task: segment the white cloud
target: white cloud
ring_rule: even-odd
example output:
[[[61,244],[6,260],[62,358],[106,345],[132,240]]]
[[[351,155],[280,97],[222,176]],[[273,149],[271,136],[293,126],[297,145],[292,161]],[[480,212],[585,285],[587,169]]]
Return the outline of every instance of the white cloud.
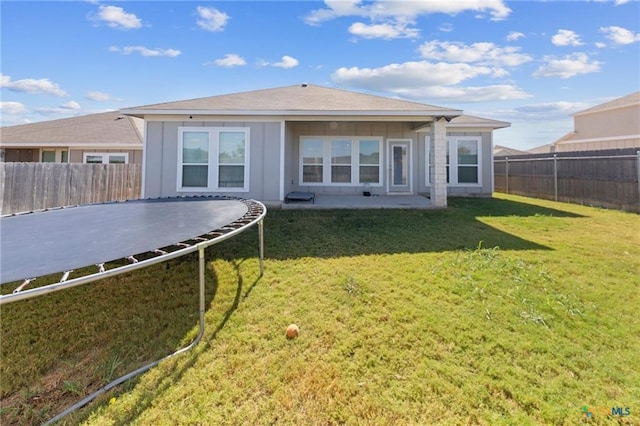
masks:
[[[615,5],[617,6],[628,3],[631,0],[615,0]]]
[[[99,102],[112,100],[112,96],[107,93],[96,91],[91,91],[86,93],[85,98],[92,101],[101,101]]]
[[[26,113],[27,110],[23,103],[11,101],[0,101],[0,110],[3,114],[7,114],[16,115]]]
[[[557,33],[553,36],[551,40],[554,45],[559,46],[579,46],[583,44],[580,40],[580,36],[571,30],[559,29]]]
[[[524,99],[532,96],[513,85],[490,85],[488,86],[438,86],[423,88],[413,88],[395,92],[406,98],[417,100],[422,100],[428,103],[432,100],[437,99],[441,101],[461,103],[480,102],[503,100]]]
[[[121,48],[116,46],[110,46],[109,51],[118,53],[122,53],[124,55],[130,55],[133,53],[138,53],[145,57],[160,57],[164,56],[169,57],[175,57],[181,54],[181,50],[171,49],[162,49],[160,48],[152,49],[142,46],[126,46]]]
[[[601,27],[600,30],[605,36],[606,38],[610,40],[616,44],[620,44],[625,45],[634,43],[640,41],[640,33],[635,33],[627,29],[621,27],[615,26],[611,26],[607,27]]]
[[[367,39],[380,38],[386,39],[409,38],[415,38],[419,36],[420,32],[417,28],[408,28],[405,24],[397,23],[393,24],[387,23],[366,25],[368,24],[357,22],[349,26],[349,32],[354,35]]]
[[[222,58],[216,59],[213,63],[209,62],[204,65],[212,65],[229,68],[233,67],[242,66],[246,65],[246,61],[240,56],[236,54],[227,54]]]
[[[559,59],[551,56],[544,56],[544,63],[532,76],[536,78],[545,77],[557,77],[565,79],[578,75],[599,72],[602,63],[598,61],[590,61],[588,57],[585,53],[575,53]]]
[[[36,112],[42,115],[53,116],[51,115],[70,116],[77,116],[83,114],[80,104],[74,101],[70,101],[62,104],[57,107],[47,107],[37,108]]]
[[[392,64],[377,68],[339,68],[332,75],[332,80],[336,83],[343,85],[376,92],[385,92],[394,94],[400,97],[427,102],[437,99],[455,102],[470,102],[527,98],[531,95],[510,84],[499,85],[479,86],[464,87],[459,84],[469,79],[480,76],[492,76],[496,73],[496,69],[462,63],[453,63],[420,61]]]
[[[79,103],[75,101],[70,101],[60,105],[60,108],[66,110],[79,110],[81,107]]]
[[[89,15],[91,20],[104,22],[108,26],[112,28],[122,29],[124,30],[137,29],[142,27],[142,21],[134,14],[125,12],[123,8],[115,6],[107,6],[101,5],[99,7],[97,15]]]
[[[454,28],[453,24],[447,22],[442,24],[438,27],[439,31],[446,32],[451,32],[455,29]]]
[[[447,85],[453,85],[477,76],[492,74],[492,69],[485,67],[479,67],[466,64],[431,63],[426,61],[408,62],[398,64],[392,64],[377,68],[361,68],[355,67],[349,68],[343,67],[338,69],[332,74],[332,78],[335,82],[370,89],[374,89],[394,92],[409,83],[412,87]]]
[[[521,32],[513,31],[509,33],[506,38],[507,41],[516,41],[520,39],[521,38],[526,37],[524,36],[526,35]]]
[[[286,55],[281,58],[281,61],[277,62],[272,62],[265,60],[261,59],[256,62],[256,66],[259,68],[268,67],[276,67],[288,69],[289,68],[293,68],[299,65],[299,61],[292,57]]]
[[[228,22],[230,18],[226,13],[220,11],[215,8],[211,8],[200,6],[198,6],[197,11],[198,16],[197,25],[201,28],[207,31],[216,32],[223,31],[225,26]]]
[[[44,93],[62,97],[67,96],[66,92],[60,88],[58,84],[52,82],[48,79],[25,79],[13,81],[9,75],[0,74],[0,87],[9,89],[10,91],[29,93]]]
[[[543,120],[556,119],[560,117],[567,117],[578,111],[588,108],[588,104],[581,102],[575,102],[559,101],[557,102],[541,103],[522,106],[514,108],[514,113],[519,119],[532,120]]]
[[[280,62],[273,63],[272,65],[275,67],[283,68],[287,69],[292,68],[298,66],[299,62],[298,60],[290,56],[286,55],[282,57]]]
[[[474,43],[470,45],[466,45],[458,42],[443,42],[436,40],[422,44],[419,48],[422,57],[426,59],[441,60],[452,62],[475,63],[482,65],[497,65],[514,67],[530,61],[533,59],[530,55],[519,53],[520,48],[511,46],[503,47],[499,47],[492,43],[484,42]]]
[[[325,0],[326,8],[314,10],[307,15],[304,19],[307,24],[314,25],[340,17],[352,16],[365,17],[375,21],[396,20],[400,22],[408,22],[420,15],[427,14],[442,13],[452,15],[468,11],[480,13],[488,13],[492,20],[501,20],[506,18],[511,11],[502,0],[492,0],[436,1],[432,0],[428,1],[375,1],[371,3],[364,3],[360,0]]]

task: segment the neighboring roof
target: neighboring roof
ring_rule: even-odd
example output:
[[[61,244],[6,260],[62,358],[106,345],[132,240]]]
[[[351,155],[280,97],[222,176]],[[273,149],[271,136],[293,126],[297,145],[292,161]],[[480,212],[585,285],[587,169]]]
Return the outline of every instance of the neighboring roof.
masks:
[[[296,85],[201,98],[121,109],[121,113],[142,117],[148,114],[233,115],[271,115],[300,116],[322,115],[395,116],[438,116],[455,117],[463,114],[460,110],[342,90],[307,84]]]
[[[462,115],[452,119],[447,126],[449,128],[465,127],[484,128],[495,128],[493,129],[509,127],[511,123],[507,122],[466,115]]]
[[[577,132],[573,131],[567,133],[552,143],[551,145],[555,146],[558,144],[574,139],[578,134]]]
[[[117,111],[108,112],[26,124],[0,128],[0,146],[7,147],[37,147],[46,146],[79,147],[93,146],[105,148],[127,147],[138,149],[142,149],[143,120],[133,117],[125,116]]]
[[[493,150],[494,156],[499,156],[520,155],[524,155],[528,153],[525,151],[515,149],[499,145],[495,145]]]
[[[534,154],[539,154],[555,152],[555,145],[553,144],[547,144],[532,148],[528,150],[527,149],[527,153]]]
[[[599,112],[606,110],[630,106],[636,105],[640,105],[640,91],[621,97],[612,100],[578,112],[572,115],[574,116]]]

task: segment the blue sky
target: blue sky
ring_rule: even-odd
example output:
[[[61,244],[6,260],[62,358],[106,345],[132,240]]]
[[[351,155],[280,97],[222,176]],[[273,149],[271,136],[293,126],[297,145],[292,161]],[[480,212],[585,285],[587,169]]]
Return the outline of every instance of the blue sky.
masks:
[[[617,97],[640,90],[640,3],[636,0],[584,1],[518,1],[484,0],[361,1],[357,0],[307,1],[127,1],[43,2],[2,0],[1,6],[1,77],[2,127],[136,106],[297,84],[302,82],[461,109],[467,114],[512,122],[511,128],[497,131],[493,142],[523,150],[552,142],[572,129],[571,114]]]

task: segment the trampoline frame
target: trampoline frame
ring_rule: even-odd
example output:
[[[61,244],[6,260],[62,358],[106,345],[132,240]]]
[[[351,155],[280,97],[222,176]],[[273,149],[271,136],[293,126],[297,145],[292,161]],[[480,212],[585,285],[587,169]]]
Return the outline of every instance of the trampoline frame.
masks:
[[[36,297],[89,283],[130,272],[186,255],[197,251],[199,262],[198,272],[199,290],[199,332],[193,341],[187,345],[166,356],[141,367],[114,380],[66,409],[45,423],[47,425],[54,423],[120,384],[156,366],[161,362],[177,355],[188,351],[196,346],[203,337],[205,329],[205,249],[228,239],[256,225],[258,229],[259,245],[259,275],[262,276],[264,271],[264,231],[263,220],[267,212],[266,207],[260,201],[226,197],[201,197],[222,200],[237,200],[247,205],[247,211],[243,216],[220,228],[175,244],[179,249],[169,252],[158,249],[132,255],[125,259],[132,263],[106,270],[103,263],[98,265],[98,272],[68,280],[71,271],[64,271],[62,277],[59,282],[27,290],[22,289],[36,278],[26,279],[12,294],[0,295],[0,306],[11,303]],[[134,257],[148,253],[153,254],[155,257],[139,261]],[[32,212],[19,213],[28,214]],[[73,208],[77,206],[63,208]]]

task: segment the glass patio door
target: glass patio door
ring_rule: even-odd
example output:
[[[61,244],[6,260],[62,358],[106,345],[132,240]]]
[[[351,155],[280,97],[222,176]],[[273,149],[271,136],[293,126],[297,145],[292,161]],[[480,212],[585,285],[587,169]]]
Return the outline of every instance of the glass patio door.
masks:
[[[410,145],[410,141],[389,141],[389,159],[390,163],[389,170],[389,193],[400,192],[411,192],[411,176]]]

